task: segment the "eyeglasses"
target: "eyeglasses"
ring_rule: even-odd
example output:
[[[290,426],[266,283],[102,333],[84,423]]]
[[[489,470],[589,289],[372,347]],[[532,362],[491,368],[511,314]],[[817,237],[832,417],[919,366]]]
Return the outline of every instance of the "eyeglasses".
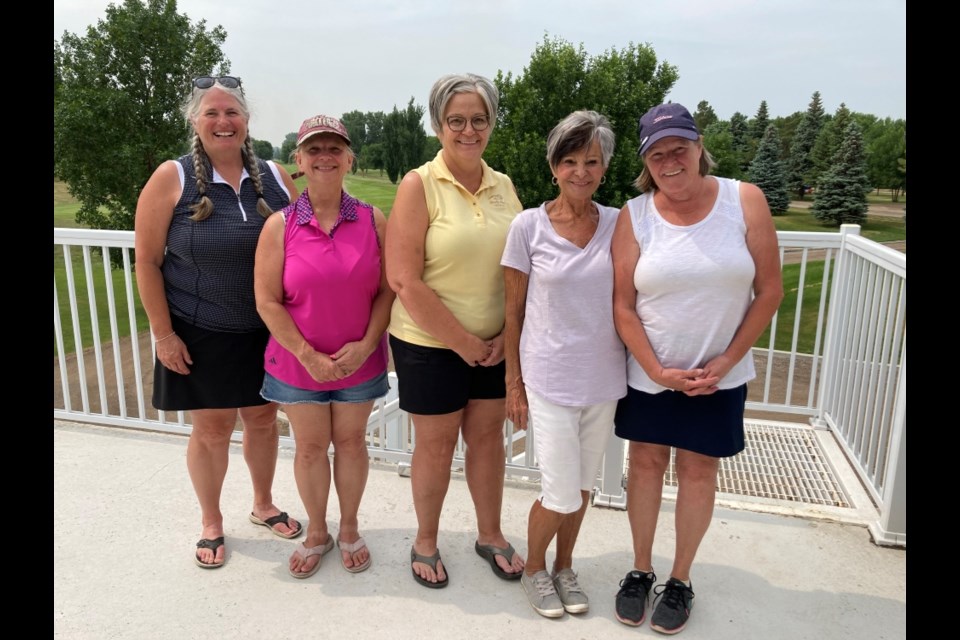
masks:
[[[225,88],[233,89],[242,88],[241,79],[231,76],[200,76],[193,79],[193,87],[200,89],[208,89],[218,83]]]
[[[446,123],[449,129],[454,132],[460,132],[465,129],[468,119],[461,116],[451,116],[446,119]],[[478,115],[469,119],[471,126],[474,131],[481,131],[487,129],[489,125],[489,120],[487,116],[482,116]]]

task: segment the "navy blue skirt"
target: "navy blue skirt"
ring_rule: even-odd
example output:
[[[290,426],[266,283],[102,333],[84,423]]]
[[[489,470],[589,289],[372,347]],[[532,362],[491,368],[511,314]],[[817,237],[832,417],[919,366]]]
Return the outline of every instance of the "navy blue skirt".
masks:
[[[691,396],[670,390],[654,394],[647,393],[628,387],[627,395],[619,401],[615,417],[615,432],[618,437],[632,441],[671,446],[713,457],[727,457],[735,455],[744,449],[744,436],[743,419],[747,388],[746,384],[733,389],[721,390],[709,395]]]
[[[156,409],[167,411],[181,411],[207,409],[228,409],[269,404],[260,394],[264,379],[264,354],[269,336],[267,328],[245,333],[234,333],[210,331],[194,326],[171,313],[172,328],[187,347],[193,362],[189,375],[181,375],[168,369],[155,359],[152,402]]]

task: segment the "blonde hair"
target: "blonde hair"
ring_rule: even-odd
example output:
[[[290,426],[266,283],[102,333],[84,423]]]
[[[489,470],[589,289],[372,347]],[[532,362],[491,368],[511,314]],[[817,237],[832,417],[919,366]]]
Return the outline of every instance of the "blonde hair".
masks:
[[[645,163],[641,172],[633,184],[640,192],[645,193],[657,190],[657,185]],[[697,142],[702,152],[699,163],[699,175],[704,176],[708,175],[712,169],[717,165],[712,156],[703,144],[703,136],[701,135]]]

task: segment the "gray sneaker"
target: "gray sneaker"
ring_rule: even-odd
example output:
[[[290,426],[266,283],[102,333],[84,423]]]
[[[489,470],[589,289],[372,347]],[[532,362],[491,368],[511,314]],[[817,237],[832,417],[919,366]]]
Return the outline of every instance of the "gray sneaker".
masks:
[[[580,586],[577,579],[577,574],[570,568],[565,568],[554,575],[553,582],[564,609],[571,614],[582,613],[587,612],[589,608],[589,599]]]
[[[536,612],[545,617],[554,618],[564,616],[564,606],[554,586],[553,581],[546,570],[541,570],[531,576],[524,572],[520,581],[530,604]]]

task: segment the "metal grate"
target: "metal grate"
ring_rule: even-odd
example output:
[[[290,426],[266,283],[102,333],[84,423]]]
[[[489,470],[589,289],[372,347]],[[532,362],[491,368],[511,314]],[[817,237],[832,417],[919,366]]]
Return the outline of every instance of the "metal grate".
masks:
[[[717,488],[720,493],[751,496],[778,500],[839,507],[851,507],[850,501],[836,477],[812,429],[804,427],[786,427],[755,424],[748,421],[745,425],[745,450],[734,457],[721,459]],[[678,486],[672,458],[664,481],[667,486]]]

